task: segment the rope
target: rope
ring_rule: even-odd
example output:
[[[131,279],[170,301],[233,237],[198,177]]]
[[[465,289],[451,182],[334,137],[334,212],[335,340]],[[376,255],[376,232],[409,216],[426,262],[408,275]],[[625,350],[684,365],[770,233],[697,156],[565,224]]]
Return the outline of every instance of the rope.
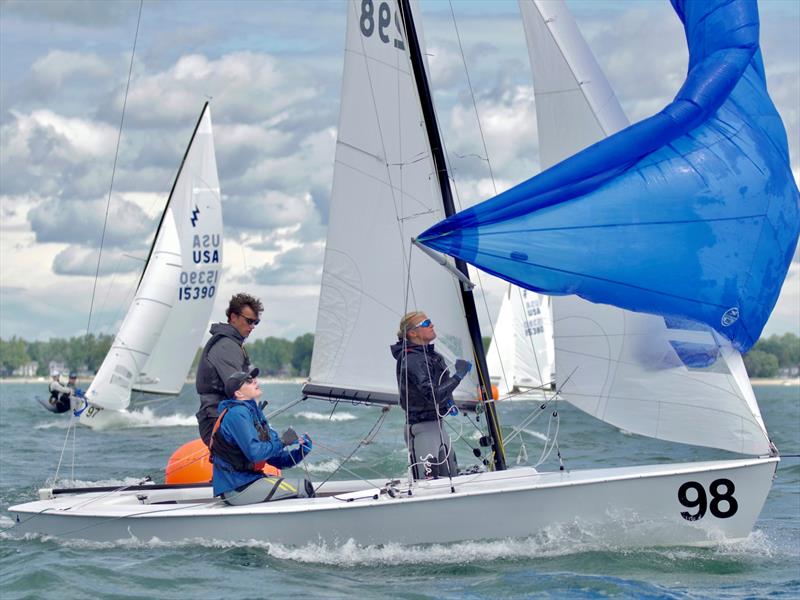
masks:
[[[106,234],[112,192],[121,141],[125,113],[129,91],[140,24],[143,5],[143,0],[140,0],[135,34],[124,98],[114,158],[105,214],[98,255],[98,257],[90,304],[89,315],[87,323],[86,334],[88,336],[90,332],[92,314],[95,298],[105,236]]]
[[[65,449],[69,440],[70,432],[75,425],[75,419],[71,415],[64,441],[55,473],[53,477],[53,484],[57,481],[61,465],[63,460]]]
[[[356,446],[344,459],[317,487],[317,490],[326,483],[342,468],[356,477],[364,481],[368,481],[366,479],[353,473],[344,466],[365,443],[366,440],[370,440],[378,431],[389,412],[387,408],[386,410],[382,410],[377,420],[365,437],[360,440]],[[337,454],[332,449],[328,448],[332,453]],[[381,473],[381,477],[385,477],[385,475]]]

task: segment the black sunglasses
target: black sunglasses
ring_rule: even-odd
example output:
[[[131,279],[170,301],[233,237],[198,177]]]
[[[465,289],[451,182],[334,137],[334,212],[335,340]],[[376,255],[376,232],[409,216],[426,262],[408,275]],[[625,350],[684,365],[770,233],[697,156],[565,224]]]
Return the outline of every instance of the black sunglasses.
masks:
[[[260,319],[259,318],[253,319],[245,316],[240,313],[237,313],[240,317],[246,321],[248,325],[255,326],[256,326],[260,323]]]

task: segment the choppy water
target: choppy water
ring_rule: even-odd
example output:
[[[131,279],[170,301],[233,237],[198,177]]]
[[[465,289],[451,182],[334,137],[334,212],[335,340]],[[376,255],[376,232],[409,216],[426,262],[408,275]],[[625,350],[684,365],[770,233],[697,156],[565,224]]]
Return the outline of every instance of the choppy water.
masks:
[[[528,539],[406,547],[391,545],[367,548],[355,546],[293,548],[261,543],[221,544],[201,541],[170,543],[125,541],[113,544],[14,537],[13,528],[0,535],[0,596],[5,600],[16,598],[271,598],[297,595],[301,598],[581,598],[614,597],[659,598],[800,598],[800,458],[785,458],[756,528],[747,541],[710,548],[615,548],[593,538],[555,531]],[[83,485],[131,484],[149,474],[158,481],[172,449],[196,436],[194,391],[188,386],[180,397],[143,406],[117,427],[103,432],[79,428],[75,442],[66,439],[68,418],[46,412],[32,399],[45,385],[2,384],[0,394],[0,528],[13,527],[5,508],[34,498],[37,489],[54,474],[64,447],[59,478],[73,478]],[[561,403],[559,442],[567,468],[720,458],[724,453],[669,444],[619,432]],[[380,409],[341,405],[332,413],[330,404],[308,401],[292,407],[272,420],[278,429],[289,425],[311,434],[316,444],[308,464],[313,479],[328,477],[376,422]],[[769,430],[783,454],[800,453],[800,390],[796,387],[763,387],[755,389]],[[405,456],[401,438],[402,412],[393,410],[375,439],[345,466],[355,474],[369,477],[402,473]],[[525,449],[531,462],[538,458],[548,431],[548,413],[525,426]],[[267,412],[299,398],[299,385],[273,384],[263,386],[271,402]],[[463,438],[457,447],[461,466],[469,464],[478,435],[465,419],[456,419]],[[536,404],[516,403],[500,407],[501,419],[506,427],[522,422]],[[515,441],[508,452],[510,463],[522,452]],[[553,456],[542,468],[558,468]],[[342,468],[335,477],[353,477]]]

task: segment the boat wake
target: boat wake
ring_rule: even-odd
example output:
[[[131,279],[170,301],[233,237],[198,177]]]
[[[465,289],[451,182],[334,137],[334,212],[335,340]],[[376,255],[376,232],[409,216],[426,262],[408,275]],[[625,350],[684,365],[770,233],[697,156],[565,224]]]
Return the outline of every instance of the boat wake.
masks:
[[[140,410],[126,411],[103,411],[103,420],[93,424],[93,429],[101,430],[135,428],[164,427],[197,427],[197,422],[194,415],[183,415],[179,413],[170,415],[157,415],[148,407],[144,407]],[[52,428],[67,429],[70,425],[70,419],[57,420],[33,426],[37,429],[48,429]]]
[[[0,539],[19,539],[52,542],[67,548],[97,550],[116,548],[180,548],[203,547],[216,549],[245,548],[259,550],[276,559],[303,563],[350,567],[371,566],[448,565],[510,560],[554,559],[567,556],[596,554],[598,559],[606,562],[617,557],[622,561],[628,561],[635,556],[640,562],[671,571],[681,570],[690,571],[710,568],[708,563],[770,560],[779,555],[796,555],[796,550],[776,544],[760,531],[753,532],[743,540],[722,542],[711,547],[642,547],[618,546],[604,542],[595,532],[584,530],[577,526],[551,528],[537,535],[522,539],[504,539],[488,541],[474,541],[445,544],[415,545],[390,544],[374,546],[362,546],[351,540],[339,545],[313,544],[297,547],[252,540],[235,542],[195,538],[174,542],[164,542],[157,538],[142,540],[135,537],[108,542],[102,542],[79,539],[65,539],[39,534],[14,535],[14,520],[0,515]]]

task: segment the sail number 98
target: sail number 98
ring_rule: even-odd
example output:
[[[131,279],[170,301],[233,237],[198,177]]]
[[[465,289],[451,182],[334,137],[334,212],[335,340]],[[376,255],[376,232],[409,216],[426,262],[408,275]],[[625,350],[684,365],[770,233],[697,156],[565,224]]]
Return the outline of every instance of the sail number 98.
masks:
[[[389,4],[385,2],[381,2],[378,7],[376,15],[375,3],[371,0],[362,0],[361,5],[361,13],[359,21],[362,34],[366,37],[371,37],[375,31],[377,22],[378,35],[383,43],[389,43],[391,39],[386,30],[392,22],[392,12]],[[401,50],[405,50],[399,17],[396,11],[394,17],[396,32],[396,36],[393,40],[394,47]]]
[[[681,505],[690,509],[695,509],[694,512],[685,511],[681,512],[681,516],[688,521],[694,521],[702,519],[708,509],[715,518],[728,518],[734,515],[738,509],[738,503],[733,496],[735,486],[731,480],[723,478],[713,481],[709,486],[709,495],[699,482],[690,481],[681,485],[678,491],[678,499]],[[710,494],[710,502],[708,497]]]

